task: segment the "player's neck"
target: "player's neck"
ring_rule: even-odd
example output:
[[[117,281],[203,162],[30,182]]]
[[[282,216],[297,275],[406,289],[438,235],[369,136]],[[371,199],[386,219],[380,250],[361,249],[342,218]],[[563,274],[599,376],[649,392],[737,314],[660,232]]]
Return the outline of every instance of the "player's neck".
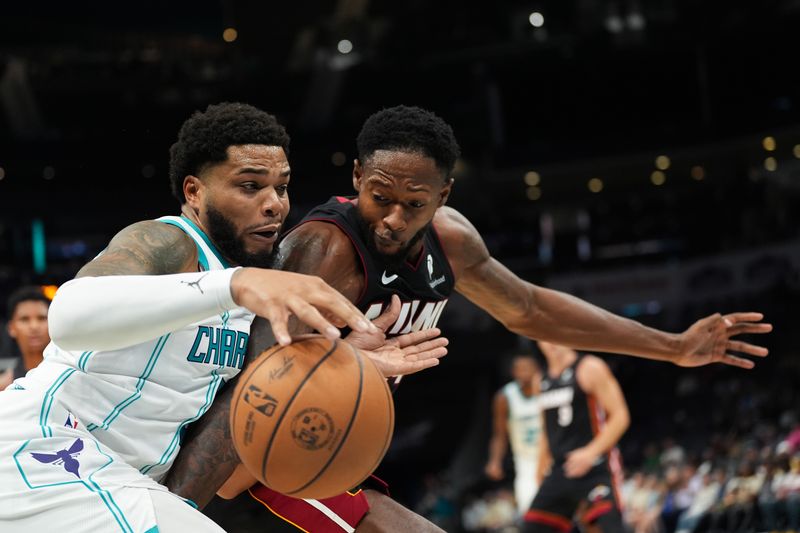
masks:
[[[559,376],[563,371],[574,363],[578,356],[574,353],[564,353],[552,356],[548,358],[548,375],[554,378]]]
[[[39,365],[43,360],[43,353],[40,351],[27,351],[21,350],[23,363],[26,370],[29,370]]]

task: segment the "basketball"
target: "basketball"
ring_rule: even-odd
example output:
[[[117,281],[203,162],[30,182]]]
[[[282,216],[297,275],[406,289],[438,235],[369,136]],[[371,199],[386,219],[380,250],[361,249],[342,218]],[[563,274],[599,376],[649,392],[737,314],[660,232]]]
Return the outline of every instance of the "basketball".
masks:
[[[320,499],[340,494],[355,487],[371,474],[381,461],[390,443],[394,426],[393,400],[385,379],[370,360],[347,342],[331,341],[315,335],[286,346],[274,346],[260,355],[239,378],[231,403],[230,422],[234,444],[242,462],[252,475],[269,488],[292,497]]]

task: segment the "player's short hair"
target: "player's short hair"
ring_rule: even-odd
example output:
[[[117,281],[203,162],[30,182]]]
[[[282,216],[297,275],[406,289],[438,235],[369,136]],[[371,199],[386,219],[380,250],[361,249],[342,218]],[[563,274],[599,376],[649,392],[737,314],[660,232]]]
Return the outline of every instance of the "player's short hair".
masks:
[[[23,286],[12,292],[7,301],[7,319],[11,320],[19,304],[29,301],[40,301],[44,303],[49,307],[50,303],[50,299],[46,296],[40,287],[36,286]]]
[[[460,148],[451,127],[441,118],[433,113],[418,107],[411,107],[402,105],[384,109],[373,114],[365,122],[357,138],[357,147],[359,159],[363,162],[373,155],[376,150],[395,150],[421,153],[428,157],[432,158],[448,179],[460,154]]]
[[[183,191],[183,183],[186,176],[199,174],[206,166],[227,161],[227,147],[250,144],[282,147],[288,158],[290,138],[285,129],[274,116],[248,104],[223,102],[215,105],[209,105],[204,112],[197,111],[183,123],[176,142],[170,147],[170,160],[169,177],[173,195],[183,204],[186,200]]]

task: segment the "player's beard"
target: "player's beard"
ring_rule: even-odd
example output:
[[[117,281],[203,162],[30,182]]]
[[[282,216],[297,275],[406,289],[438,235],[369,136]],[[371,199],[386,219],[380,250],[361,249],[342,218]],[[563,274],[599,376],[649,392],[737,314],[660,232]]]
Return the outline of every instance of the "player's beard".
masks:
[[[424,226],[409,240],[405,246],[393,254],[386,254],[380,251],[377,245],[374,230],[366,220],[362,216],[356,209],[356,218],[370,254],[377,258],[389,267],[398,268],[408,257],[412,249],[424,236],[426,232],[431,225],[432,221]]]
[[[277,254],[277,244],[273,246],[271,252],[263,253],[251,253],[246,250],[240,236],[236,234],[236,229],[233,223],[211,205],[207,205],[208,231],[212,241],[226,258],[238,265],[249,267],[272,268]]]

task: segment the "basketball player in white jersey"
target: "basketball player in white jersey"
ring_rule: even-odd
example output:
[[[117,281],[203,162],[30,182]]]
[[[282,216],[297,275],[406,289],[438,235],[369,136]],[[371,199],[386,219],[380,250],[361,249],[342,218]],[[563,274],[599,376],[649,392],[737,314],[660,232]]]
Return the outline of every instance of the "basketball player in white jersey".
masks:
[[[174,193],[181,203],[181,215],[136,223],[117,234],[105,250],[59,290],[49,314],[51,338],[43,363],[0,393],[0,529],[3,533],[48,531],[153,533],[221,531],[218,526],[160,484],[178,452],[186,426],[204,415],[222,384],[234,378],[243,367],[251,323],[255,314],[267,318],[279,343],[288,344],[287,319],[292,315],[329,338],[339,337],[338,325],[366,333],[376,329],[348,300],[318,278],[267,269],[274,243],[289,208],[288,135],[272,116],[243,104],[220,104],[195,115],[185,122],[171,151],[170,173]],[[436,363],[412,361],[402,372]]]
[[[489,459],[485,467],[485,473],[490,479],[499,480],[504,477],[503,462],[510,441],[515,473],[514,493],[518,511],[520,516],[526,512],[537,491],[536,474],[539,455],[539,439],[542,430],[540,408],[538,402],[538,383],[541,376],[537,363],[531,355],[518,355],[513,358],[511,370],[513,379],[495,394],[493,405],[493,430],[489,445]]]
[[[491,256],[478,230],[458,210],[445,206],[454,182],[451,174],[460,151],[451,127],[435,114],[416,107],[398,106],[378,111],[367,119],[357,139],[358,158],[353,164],[352,183],[358,196],[353,198],[335,197],[315,210],[281,242],[281,268],[319,276],[338,289],[366,313],[381,313],[400,295],[403,309],[387,333],[423,330],[438,320],[451,290],[459,292],[518,335],[594,350],[635,355],[688,367],[719,363],[751,369],[755,363],[731,352],[766,357],[767,349],[731,338],[744,333],[766,333],[772,329],[760,313],[715,314],[698,320],[682,333],[668,333],[613,314],[568,294],[540,287],[522,279]],[[220,487],[227,496],[252,488],[254,479],[238,462],[229,437],[225,397],[203,421],[208,427],[195,434],[180,462],[171,473],[170,485],[176,492],[206,504]],[[313,530],[299,521],[307,514],[316,532],[435,531],[435,527],[377,490],[358,492],[367,500],[352,519],[344,520],[347,509],[337,514],[335,502],[329,501],[323,513],[313,501],[291,519],[297,530]],[[305,502],[295,500],[276,510],[275,501],[259,500],[284,518]],[[256,354],[267,346],[256,335],[262,324],[254,321],[252,349]],[[342,494],[342,507],[351,506],[350,494]],[[416,299],[413,293],[421,289],[428,294]],[[336,517],[322,525],[316,519]],[[268,487],[256,488],[257,493],[269,492]]]

